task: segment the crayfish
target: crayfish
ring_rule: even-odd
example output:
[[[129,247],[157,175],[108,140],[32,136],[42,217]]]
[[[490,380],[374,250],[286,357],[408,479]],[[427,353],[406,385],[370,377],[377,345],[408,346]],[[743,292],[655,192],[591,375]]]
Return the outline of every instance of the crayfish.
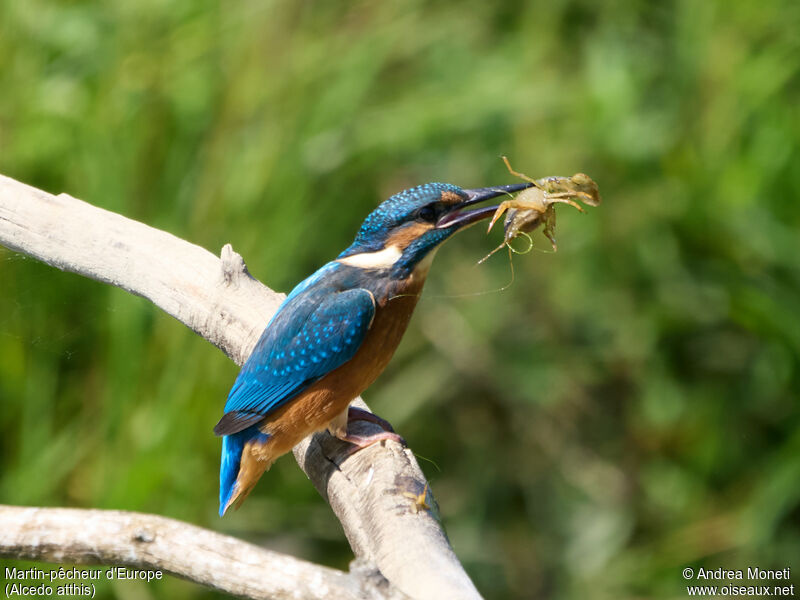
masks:
[[[536,180],[526,175],[513,170],[507,158],[503,156],[503,160],[511,174],[533,184],[533,186],[524,190],[512,199],[504,201],[498,206],[489,225],[489,231],[504,213],[504,242],[479,262],[482,262],[504,246],[510,246],[510,242],[519,235],[526,235],[534,230],[543,225],[543,233],[550,241],[554,251],[557,250],[555,235],[556,214],[555,205],[560,203],[570,205],[585,213],[577,199],[589,206],[598,206],[601,201],[596,183],[587,175],[579,173],[570,177],[548,177]]]

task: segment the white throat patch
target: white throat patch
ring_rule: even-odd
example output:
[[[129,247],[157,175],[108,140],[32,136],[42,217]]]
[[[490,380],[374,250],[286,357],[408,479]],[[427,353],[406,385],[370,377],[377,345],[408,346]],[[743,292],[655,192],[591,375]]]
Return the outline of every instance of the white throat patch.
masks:
[[[376,252],[368,252],[351,255],[337,260],[337,262],[358,268],[373,269],[383,269],[393,267],[403,253],[398,246],[393,245]]]

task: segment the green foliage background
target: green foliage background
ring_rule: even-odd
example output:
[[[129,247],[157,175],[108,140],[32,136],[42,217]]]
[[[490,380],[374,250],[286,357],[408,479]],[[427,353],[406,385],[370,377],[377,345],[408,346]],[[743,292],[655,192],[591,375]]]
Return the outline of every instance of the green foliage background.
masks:
[[[800,567],[800,235],[799,6],[796,2],[669,1],[439,2],[404,1],[356,2],[161,0],[95,2],[12,0],[0,5],[0,172],[53,192],[64,192],[176,234],[216,252],[231,241],[258,278],[284,291],[347,246],[365,214],[394,191],[432,180],[472,187],[513,182],[498,156],[534,177],[585,171],[599,183],[604,204],[587,215],[560,209],[559,251],[514,257],[514,283],[505,254],[475,265],[499,240],[474,227],[441,250],[410,330],[388,371],[365,396],[423,458],[454,547],[481,590],[490,598],[683,598],[682,567]],[[0,503],[128,509],[168,515],[343,569],[352,558],[337,521],[290,458],[280,460],[240,511],[220,521],[216,514],[219,440],[210,433],[238,369],[217,350],[139,297],[50,268],[7,250],[0,253]],[[203,598],[215,594],[171,577],[160,584],[108,585],[100,591],[105,598]]]

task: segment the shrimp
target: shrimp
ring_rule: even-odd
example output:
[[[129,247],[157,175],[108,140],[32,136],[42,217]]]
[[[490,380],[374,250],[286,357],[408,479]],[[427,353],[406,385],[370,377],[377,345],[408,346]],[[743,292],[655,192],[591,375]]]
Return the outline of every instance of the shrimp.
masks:
[[[533,184],[533,186],[524,190],[511,200],[506,200],[499,205],[489,225],[489,232],[500,217],[505,213],[504,230],[504,242],[484,258],[481,262],[506,245],[519,235],[526,235],[543,225],[543,233],[550,241],[556,252],[555,228],[556,220],[555,205],[561,203],[573,206],[581,212],[585,212],[582,206],[575,201],[576,198],[588,206],[598,206],[601,201],[596,183],[587,175],[579,173],[570,177],[548,177],[537,180],[513,170],[507,158],[503,156],[503,160],[511,174]]]

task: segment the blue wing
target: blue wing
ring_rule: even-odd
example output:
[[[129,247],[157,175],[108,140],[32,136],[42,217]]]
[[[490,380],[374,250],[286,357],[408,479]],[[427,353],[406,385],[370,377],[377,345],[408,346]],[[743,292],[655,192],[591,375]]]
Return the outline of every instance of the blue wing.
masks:
[[[364,340],[375,313],[374,299],[370,292],[360,288],[338,291],[327,286],[312,285],[318,281],[302,283],[286,300],[265,330],[250,357],[243,367],[230,392],[225,407],[225,414],[213,430],[218,435],[228,435],[238,432],[259,421],[353,357]]]

